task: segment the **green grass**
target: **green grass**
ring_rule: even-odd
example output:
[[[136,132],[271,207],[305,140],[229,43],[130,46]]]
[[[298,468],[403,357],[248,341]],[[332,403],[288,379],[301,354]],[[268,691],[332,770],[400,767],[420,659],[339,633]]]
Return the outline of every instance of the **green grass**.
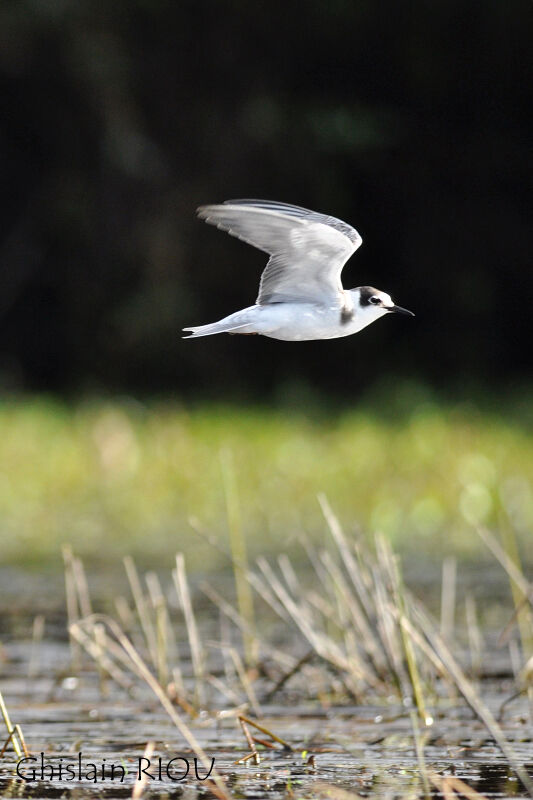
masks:
[[[115,560],[130,552],[143,564],[169,563],[177,550],[185,551],[190,569],[219,567],[222,557],[193,532],[187,520],[194,516],[201,527],[228,549],[227,515],[220,453],[231,450],[243,530],[250,555],[280,551],[304,531],[320,542],[325,528],[315,496],[323,490],[347,531],[357,527],[369,535],[380,529],[398,550],[438,556],[451,552],[470,558],[483,549],[473,528],[479,522],[499,530],[511,524],[524,542],[533,525],[533,438],[524,426],[493,413],[415,402],[410,413],[395,421],[364,408],[311,418],[302,413],[224,406],[187,409],[172,403],[143,405],[130,401],[80,403],[71,407],[42,397],[0,403],[0,541],[3,563],[60,565],[60,545],[68,541],[89,564]]]

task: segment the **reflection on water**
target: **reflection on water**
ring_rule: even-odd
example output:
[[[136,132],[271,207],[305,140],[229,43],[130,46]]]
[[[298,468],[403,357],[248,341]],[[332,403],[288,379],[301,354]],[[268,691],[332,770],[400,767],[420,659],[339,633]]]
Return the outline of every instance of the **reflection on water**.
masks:
[[[68,675],[69,653],[67,642],[49,641],[43,642],[39,674],[28,682],[27,673],[31,644],[7,638],[5,643],[2,686],[13,720],[21,724],[33,754],[43,751],[51,763],[76,764],[80,750],[85,761],[122,763],[129,770],[124,782],[56,781],[27,782],[13,778],[14,754],[9,751],[2,760],[0,770],[0,792],[3,797],[57,798],[130,797],[136,774],[136,764],[148,740],[156,741],[156,755],[167,759],[188,753],[172,724],[147,693],[131,698],[110,684],[106,698],[101,696],[98,676],[86,665],[77,676]],[[422,795],[422,787],[409,716],[401,707],[384,705],[329,708],[311,704],[289,706],[278,701],[264,708],[264,723],[292,745],[293,752],[261,750],[260,766],[233,763],[248,751],[235,719],[202,717],[193,724],[195,734],[224,777],[235,797],[281,799],[292,795],[304,798],[323,796],[323,783],[374,798],[387,798],[399,794]],[[468,710],[460,707],[433,711],[435,721],[425,747],[426,765],[430,771],[458,776],[486,797],[526,796],[495,744]],[[527,708],[524,698],[511,703],[503,726],[519,758],[533,767],[531,741],[527,734]],[[184,782],[152,781],[146,790],[145,797],[188,798],[210,795],[206,787],[189,775]],[[495,710],[507,695],[508,686],[503,681],[485,680],[484,697]],[[314,754],[315,769],[306,766],[309,754]]]

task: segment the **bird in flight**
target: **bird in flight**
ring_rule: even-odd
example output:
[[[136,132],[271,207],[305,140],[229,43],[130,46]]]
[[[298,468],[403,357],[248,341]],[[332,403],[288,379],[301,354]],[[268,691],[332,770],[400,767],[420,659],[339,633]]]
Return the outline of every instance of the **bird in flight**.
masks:
[[[258,200],[231,200],[221,204],[201,206],[197,211],[200,218],[269,254],[270,258],[261,276],[259,293],[255,304],[213,323],[184,329],[192,338],[226,332],[232,334],[258,334],[279,340],[294,341],[329,339],[347,336],[356,333],[381,317],[392,312],[413,316],[413,312],[396,305],[388,294],[367,285],[349,290],[342,289],[341,274],[344,264],[363,242],[355,229],[339,219],[289,204]]]

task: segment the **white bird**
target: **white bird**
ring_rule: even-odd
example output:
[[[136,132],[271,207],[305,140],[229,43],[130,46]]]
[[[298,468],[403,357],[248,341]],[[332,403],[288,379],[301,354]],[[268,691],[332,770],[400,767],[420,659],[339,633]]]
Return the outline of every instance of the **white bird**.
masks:
[[[362,243],[362,239],[354,228],[338,219],[289,204],[257,200],[233,200],[222,204],[201,206],[198,210],[199,217],[269,254],[270,258],[261,278],[259,292],[255,305],[236,312],[214,323],[183,329],[191,334],[190,338],[227,332],[233,334],[259,334],[279,340],[296,341],[339,338],[354,334],[386,314],[394,312],[415,316],[411,312],[395,304],[389,295],[370,286],[344,290],[341,281],[343,265]]]

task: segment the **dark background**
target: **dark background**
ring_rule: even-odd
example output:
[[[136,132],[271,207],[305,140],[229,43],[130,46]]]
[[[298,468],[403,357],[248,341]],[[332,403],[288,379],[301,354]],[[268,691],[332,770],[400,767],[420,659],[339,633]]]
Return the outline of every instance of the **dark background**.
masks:
[[[173,392],[185,396],[277,399],[314,389],[348,397],[386,376],[421,380],[441,389],[473,383],[489,388],[511,387],[529,378],[533,309],[533,274],[530,251],[532,156],[532,3],[526,0],[457,1],[340,0],[274,3],[112,0],[2,0],[0,7],[0,129],[1,203],[0,381],[4,390]],[[219,336],[186,342],[180,338],[180,327],[213,321],[254,301],[265,256],[194,219],[197,204],[245,196],[279,199],[339,216],[357,227],[365,243],[344,271],[345,287],[373,283],[416,312],[416,319],[388,318],[354,337],[331,342],[283,343],[261,338]]]

